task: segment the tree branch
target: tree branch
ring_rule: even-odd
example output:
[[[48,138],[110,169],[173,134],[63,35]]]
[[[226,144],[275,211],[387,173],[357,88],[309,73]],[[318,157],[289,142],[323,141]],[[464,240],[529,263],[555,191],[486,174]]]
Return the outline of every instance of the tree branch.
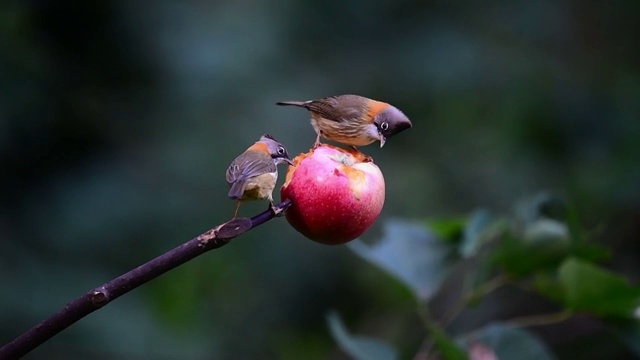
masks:
[[[211,250],[219,248],[229,243],[234,238],[274,218],[274,214],[270,209],[251,218],[239,218],[220,225],[203,233],[195,238],[96,288],[70,302],[62,309],[47,319],[41,322],[0,349],[0,359],[14,359],[22,357],[74,323],[91,313],[107,305],[112,301],[145,283],[190,260]],[[288,199],[275,207],[283,212],[292,204]]]

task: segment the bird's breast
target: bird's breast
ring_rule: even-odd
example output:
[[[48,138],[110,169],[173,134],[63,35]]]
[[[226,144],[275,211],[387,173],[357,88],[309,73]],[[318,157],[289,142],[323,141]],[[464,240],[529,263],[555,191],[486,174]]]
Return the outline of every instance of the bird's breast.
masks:
[[[273,173],[267,173],[256,176],[247,180],[246,181],[245,189],[241,200],[260,200],[270,198],[275,187],[278,175],[277,171]]]
[[[326,139],[342,143],[347,145],[358,146],[364,146],[370,144],[375,141],[379,140],[379,137],[377,129],[372,123],[358,119],[350,121],[340,122],[328,120],[320,116],[315,116],[312,120],[312,124],[317,133],[319,133]]]

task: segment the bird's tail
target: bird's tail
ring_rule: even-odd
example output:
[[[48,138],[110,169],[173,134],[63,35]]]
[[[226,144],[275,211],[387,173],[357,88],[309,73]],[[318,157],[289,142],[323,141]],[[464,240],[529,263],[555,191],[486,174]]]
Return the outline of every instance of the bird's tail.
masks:
[[[228,197],[233,200],[237,200],[241,198],[244,192],[244,181],[237,181],[232,184],[230,189],[228,193]]]
[[[285,106],[292,106],[305,107],[305,105],[309,102],[305,101],[279,101],[281,102],[277,102],[276,105]]]

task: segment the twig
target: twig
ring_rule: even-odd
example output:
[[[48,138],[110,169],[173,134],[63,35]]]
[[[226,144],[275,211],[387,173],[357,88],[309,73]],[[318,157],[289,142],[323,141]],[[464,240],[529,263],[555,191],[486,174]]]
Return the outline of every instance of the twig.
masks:
[[[431,351],[434,345],[435,341],[433,334],[434,326],[436,326],[431,318],[431,315],[428,308],[428,301],[423,301],[417,300],[417,311],[418,315],[424,326],[429,336],[425,338],[419,348],[418,353],[414,356],[413,360],[424,359],[429,359]]]
[[[211,250],[219,248],[229,243],[234,238],[274,218],[274,214],[270,209],[252,218],[239,218],[220,225],[126,273],[94,289],[72,301],[59,311],[7,344],[0,348],[0,359],[16,359],[25,355],[68,327],[89,314],[103,307],[112,301],[145,283],[190,260]],[[275,207],[283,212],[292,204],[288,199]]]
[[[463,296],[444,317],[441,324],[446,327],[472,302],[482,298],[499,288],[509,283],[510,279],[507,275],[501,274],[478,286],[478,287],[471,292]]]
[[[571,311],[567,310],[563,310],[558,312],[546,314],[519,317],[510,319],[504,322],[506,324],[513,327],[530,327],[537,326],[550,325],[562,322],[569,319],[574,315]]]
[[[443,332],[445,327],[449,325],[469,304],[469,303],[486,295],[509,282],[509,278],[504,275],[499,275],[477,287],[474,291],[463,296],[444,317],[440,323],[435,322],[432,318],[428,310],[428,302],[418,302],[418,314],[429,334],[429,337],[425,338],[419,348],[419,352],[414,356],[414,360],[430,359],[432,350],[436,341],[434,334],[439,332]]]
[[[529,327],[551,325],[563,322],[571,318],[575,314],[569,310],[563,310],[558,312],[536,315],[524,316],[513,318],[499,322],[504,325],[513,328],[525,328]],[[469,332],[465,335],[472,338],[482,331],[485,325],[478,328]]]

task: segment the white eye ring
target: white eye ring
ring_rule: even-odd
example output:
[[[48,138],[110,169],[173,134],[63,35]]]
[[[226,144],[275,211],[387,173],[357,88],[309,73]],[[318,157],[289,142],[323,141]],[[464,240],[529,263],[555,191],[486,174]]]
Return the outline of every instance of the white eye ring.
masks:
[[[281,146],[277,148],[279,149],[277,150],[278,154],[283,155],[286,151],[284,147]]]
[[[383,122],[380,126],[381,130],[385,131],[389,128],[389,124],[387,122]]]

